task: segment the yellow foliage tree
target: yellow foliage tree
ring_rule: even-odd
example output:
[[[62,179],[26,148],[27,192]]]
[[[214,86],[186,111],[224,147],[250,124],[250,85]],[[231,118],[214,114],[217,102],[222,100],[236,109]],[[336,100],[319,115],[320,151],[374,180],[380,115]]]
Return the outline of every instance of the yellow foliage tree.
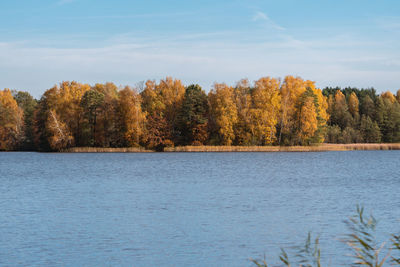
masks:
[[[348,108],[346,103],[346,99],[344,94],[339,90],[337,90],[335,94],[335,104],[338,106],[345,106],[346,104],[346,108]]]
[[[170,76],[165,79],[160,81],[157,87],[158,91],[160,95],[165,108],[163,112],[166,120],[168,124],[171,128],[171,132],[173,136],[174,142],[178,137],[176,132],[178,127],[178,114],[182,106],[183,101],[185,93],[185,87],[181,81],[177,79],[172,79]]]
[[[315,143],[320,143],[324,142],[326,133],[326,129],[327,121],[329,120],[328,105],[328,98],[323,95],[321,90],[315,86],[315,82],[307,80],[305,83],[307,88],[311,88],[315,98],[314,103],[317,115],[317,124],[318,126],[316,132],[314,133],[313,140],[311,140]]]
[[[146,81],[144,90],[141,92],[142,104],[143,110],[147,112],[148,115],[152,115],[155,113],[160,113],[164,111],[165,110],[165,106],[163,102],[159,93],[157,92],[156,87],[156,82],[152,80],[147,80],[149,81]]]
[[[306,91],[306,85],[303,79],[299,78],[301,77],[286,76],[282,84],[281,89],[281,113],[279,127],[280,130],[278,142],[280,144],[283,142],[282,137],[286,137],[283,143],[288,143],[292,139],[291,137],[294,133],[296,129],[297,123],[296,125],[297,119],[298,109],[297,104],[301,95]]]
[[[329,118],[327,111],[328,107],[328,103],[327,98],[323,95],[321,90],[315,87],[315,82],[306,80],[304,83],[306,90],[298,99],[296,106],[297,111],[296,112],[297,117],[296,119],[297,129],[295,129],[295,134],[293,137],[293,141],[298,144],[302,144],[319,143],[323,142],[326,132],[326,125]]]
[[[395,96],[389,91],[387,91],[383,93],[382,92],[381,97],[384,99],[388,99],[391,103],[395,103],[397,100]]]
[[[352,92],[349,98],[348,102],[349,112],[352,114],[353,118],[359,118],[359,101],[357,95],[353,92]]]
[[[330,117],[330,116],[328,112],[328,101],[327,97],[323,95],[321,90],[318,88],[313,88],[313,92],[317,97],[317,104],[318,104],[317,108],[317,112],[321,118],[320,126],[325,126]]]
[[[280,82],[276,79],[268,77],[264,77],[255,82],[255,87],[251,94],[253,106],[250,112],[251,123],[250,126],[251,131],[256,140],[258,140],[257,145],[272,144],[276,139],[276,125],[278,121],[281,104],[281,98],[279,90],[280,88]]]
[[[298,138],[300,139],[300,143],[303,144],[307,144],[309,140],[313,137],[318,128],[318,124],[317,113],[315,105],[315,99],[312,97],[307,97],[302,105],[300,109],[299,118],[300,125],[299,130],[299,134]]]
[[[236,106],[235,104],[233,88],[225,84],[221,84],[215,83],[213,89],[209,92],[210,112],[211,119],[210,123],[214,125],[214,130],[216,131],[222,145],[231,145],[234,139],[235,139],[234,126],[237,123],[238,117]]]
[[[86,84],[82,84],[74,81],[70,82],[65,81],[60,84],[61,85],[56,87],[56,96],[55,98],[54,109],[60,121],[66,124],[70,131],[74,139],[74,143],[80,146],[80,141],[82,125],[83,117],[83,110],[81,106],[81,100],[86,91],[91,89],[90,85]]]

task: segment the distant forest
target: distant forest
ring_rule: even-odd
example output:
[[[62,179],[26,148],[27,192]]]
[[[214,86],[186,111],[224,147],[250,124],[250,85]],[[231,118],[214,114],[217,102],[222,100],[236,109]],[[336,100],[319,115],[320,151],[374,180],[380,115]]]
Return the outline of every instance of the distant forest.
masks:
[[[40,99],[36,100],[27,92],[6,89],[0,92],[0,150],[60,151],[73,147],[143,147],[160,151],[167,147],[185,145],[233,145],[237,146],[294,145],[306,145],[322,143],[387,143],[400,142],[400,89],[395,96],[390,91],[378,95],[374,88],[366,89],[329,87],[321,90],[316,87],[314,82],[287,75],[283,80],[267,77],[260,78],[252,84],[246,79],[240,81],[233,87],[223,83],[216,83],[208,94],[198,85],[184,86],[180,80],[169,77],[158,82],[149,80],[134,87],[118,87],[112,83],[89,85],[76,82],[63,82],[46,91]]]

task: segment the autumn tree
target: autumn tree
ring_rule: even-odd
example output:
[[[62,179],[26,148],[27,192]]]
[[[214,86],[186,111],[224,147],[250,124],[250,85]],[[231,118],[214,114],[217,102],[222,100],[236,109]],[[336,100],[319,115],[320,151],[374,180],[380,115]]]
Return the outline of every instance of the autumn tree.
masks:
[[[309,80],[305,82],[307,88],[311,89],[312,92],[314,96],[314,104],[316,109],[317,117],[317,129],[312,138],[311,142],[316,143],[320,143],[324,142],[327,130],[327,123],[330,117],[330,116],[327,111],[328,110],[328,106],[327,97],[325,97],[320,89],[315,87],[315,82]]]
[[[35,117],[35,125],[34,127],[35,143],[43,149],[60,150],[75,145],[82,145],[81,139],[82,135],[82,125],[84,117],[83,109],[81,105],[81,99],[85,92],[90,90],[90,86],[86,84],[82,84],[75,82],[62,82],[59,86],[55,86],[45,92],[42,98],[39,102],[38,108]],[[66,138],[62,142],[58,138]],[[56,128],[62,129],[63,134]]]
[[[303,145],[307,145],[311,143],[311,139],[316,131],[318,127],[317,114],[314,101],[316,101],[312,95],[308,96],[305,95],[300,101],[299,113],[298,118],[299,126],[297,130],[298,134],[297,135],[298,143]]]
[[[74,139],[69,128],[57,113],[57,108],[60,108],[60,96],[59,87],[55,86],[46,91],[40,100],[34,114],[34,141],[37,149],[41,151],[60,150],[67,148],[70,146],[74,145]]]
[[[73,81],[71,82],[62,82],[58,89],[58,102],[55,110],[61,121],[65,122],[68,128],[69,128],[74,139],[74,143],[79,146],[84,144],[80,141],[82,133],[81,132],[81,125],[84,119],[84,115],[81,104],[81,99],[86,91],[90,90],[90,86],[87,84],[83,84]]]
[[[118,110],[119,120],[121,124],[119,129],[122,133],[124,137],[124,146],[139,146],[144,142],[146,115],[142,110],[141,103],[141,99],[139,94],[134,90],[127,86],[119,92],[119,103]]]
[[[237,122],[238,118],[237,111],[234,98],[234,93],[233,88],[225,84],[221,84],[215,83],[213,89],[209,92],[208,96],[210,104],[210,121],[213,137],[212,143],[216,144],[227,145],[231,145],[234,139],[235,139],[234,126]]]
[[[84,144],[81,142],[82,132],[82,125],[84,117],[83,109],[81,105],[81,99],[86,91],[90,90],[90,86],[87,84],[82,84],[74,81],[70,82],[65,81],[59,84],[61,85],[55,87],[55,96],[52,104],[54,107],[54,111],[61,122],[65,123],[71,133],[73,137],[73,143],[78,146]]]
[[[182,138],[182,144],[187,145],[202,145],[207,141],[208,137],[208,115],[209,111],[207,95],[205,93],[199,85],[192,85],[187,86],[185,93],[181,109],[178,115],[179,123],[180,134]]]
[[[291,144],[298,125],[298,109],[299,105],[297,105],[298,101],[300,97],[306,90],[306,86],[304,82],[300,77],[286,76],[283,82],[280,90],[281,94],[281,114],[278,127],[279,131],[278,143],[281,145]]]
[[[250,83],[247,79],[243,79],[236,83],[236,87],[234,89],[234,98],[236,106],[237,112],[238,117],[237,122],[234,126],[235,138],[235,144],[240,145],[249,145],[253,144],[253,136],[250,127],[251,123],[251,119],[250,112],[252,108],[252,100],[251,93],[252,89]]]
[[[276,126],[278,122],[281,104],[280,90],[280,84],[279,80],[273,78],[265,77],[255,82],[255,86],[251,93],[252,105],[250,112],[250,129],[253,137],[256,141],[255,145],[269,145],[276,141]]]
[[[385,91],[387,92],[384,92],[381,94],[381,98],[385,99],[391,102],[391,103],[395,103],[397,100],[395,96],[389,91]]]
[[[17,148],[22,141],[23,137],[23,111],[18,105],[9,89],[5,89],[2,91],[0,91],[0,150],[13,150]]]
[[[163,151],[165,147],[169,147],[174,145],[172,139],[173,133],[171,132],[171,128],[166,119],[158,113],[155,113],[150,116],[146,116],[147,123],[146,134],[147,132],[146,139],[146,147],[151,149],[155,149],[157,151]]]
[[[70,130],[66,123],[61,120],[54,109],[49,110],[46,125],[46,129],[49,134],[49,138],[48,141],[50,146],[52,150],[56,150],[59,151],[65,148],[71,147],[73,145],[74,139]]]
[[[164,100],[164,97],[161,93],[160,88],[155,81],[150,81],[150,80],[145,83],[145,89],[141,92],[142,104],[142,108],[146,115],[146,146],[151,149],[155,149],[161,151],[167,146],[174,146],[173,138],[174,140],[174,134],[172,125],[168,122],[166,114],[166,104]]]
[[[185,93],[185,88],[183,84],[180,80],[176,79],[172,79],[170,76],[165,79],[160,81],[157,87],[157,91],[158,91],[160,95],[165,108],[163,111],[163,114],[167,122],[170,126],[173,137],[173,142],[179,141],[180,137],[178,121],[178,114],[181,108]]]
[[[320,143],[324,141],[325,133],[325,129],[326,123],[329,117],[326,111],[327,105],[326,98],[319,89],[316,89],[314,83],[307,80],[305,83],[307,87],[306,91],[301,95],[296,106],[297,112],[296,114],[297,118],[297,124],[298,124],[294,141],[298,144]]]
[[[359,102],[358,98],[354,92],[352,92],[348,100],[348,103],[349,111],[352,116],[355,123],[359,121]]]
[[[156,89],[156,82],[152,80],[147,80],[149,81],[146,81],[144,89],[140,94],[142,101],[142,109],[150,116],[155,113],[161,113],[164,109],[165,111],[165,106],[160,95]]]
[[[284,81],[281,87],[281,112],[280,121],[278,125],[279,133],[279,144],[290,144],[323,143],[326,132],[326,125],[330,115],[327,113],[328,105],[327,98],[323,94],[321,90],[315,87],[315,83],[309,80],[305,81],[298,77],[287,76]],[[306,122],[305,116],[310,121]]]

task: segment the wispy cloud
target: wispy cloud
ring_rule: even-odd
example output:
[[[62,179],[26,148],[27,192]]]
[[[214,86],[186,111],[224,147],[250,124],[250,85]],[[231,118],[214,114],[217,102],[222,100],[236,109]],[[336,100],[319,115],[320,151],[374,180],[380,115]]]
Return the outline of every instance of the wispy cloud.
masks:
[[[269,19],[269,17],[264,13],[259,11],[255,13],[252,19],[254,21],[260,21],[258,20],[268,21]]]
[[[263,23],[268,27],[278,30],[282,31],[286,29],[285,28],[281,26],[276,23],[271,19],[270,19],[268,15],[263,12],[259,11],[258,11],[253,15],[252,20],[252,21],[256,22],[258,21]]]
[[[0,43],[0,73],[4,73],[4,78],[0,82],[0,88],[7,87],[30,91],[37,97],[54,84],[63,80],[76,80],[89,83],[113,81],[119,84],[133,84],[144,79],[158,79],[170,75],[181,79],[186,83],[199,83],[207,91],[215,81],[231,83],[246,77],[253,80],[263,76],[283,77],[288,74],[297,75],[307,79],[316,80],[319,86],[338,85],[343,86],[352,85],[362,87],[374,86],[379,90],[394,90],[398,87],[396,83],[399,72],[400,57],[396,57],[389,51],[373,52],[380,44],[371,44],[362,49],[356,39],[340,36],[336,38],[307,40],[295,39],[289,36],[275,36],[276,40],[256,41],[248,43],[234,42],[227,42],[222,39],[208,38],[219,33],[204,34],[155,39],[114,39],[99,46],[85,48],[65,46],[56,48],[27,42],[13,43]],[[229,33],[233,40],[237,34]],[[346,46],[342,45],[345,38]]]

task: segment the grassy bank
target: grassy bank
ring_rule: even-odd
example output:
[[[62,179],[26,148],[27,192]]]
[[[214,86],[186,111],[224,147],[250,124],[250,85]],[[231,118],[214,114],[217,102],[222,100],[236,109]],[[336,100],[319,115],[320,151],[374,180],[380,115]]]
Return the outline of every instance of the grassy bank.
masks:
[[[166,148],[163,150],[166,152],[312,152],[335,151],[340,151],[363,150],[400,150],[400,143],[394,144],[324,144],[312,146],[247,146],[182,146]]]

